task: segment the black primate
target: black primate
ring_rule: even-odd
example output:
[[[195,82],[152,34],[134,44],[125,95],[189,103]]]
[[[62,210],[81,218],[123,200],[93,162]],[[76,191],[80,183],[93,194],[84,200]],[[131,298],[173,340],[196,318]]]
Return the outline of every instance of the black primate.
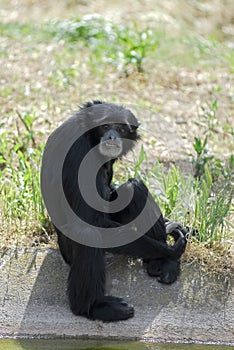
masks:
[[[109,214],[96,210],[87,204],[81,194],[77,181],[78,169],[85,156],[96,145],[96,157],[102,157],[104,160],[96,178],[97,191],[103,199],[109,202],[113,201],[118,195],[117,191],[112,183],[113,169],[113,164],[115,160],[128,152],[139,137],[137,133],[138,122],[133,114],[122,106],[94,101],[85,104],[77,113],[75,117],[82,128],[87,125],[89,127],[70,149],[64,162],[62,176],[64,193],[72,209],[83,221],[96,227],[117,227],[130,222],[140,214],[148,197],[151,203],[150,210],[145,214],[151,217],[157,214],[159,209],[143,182],[136,179],[131,179],[123,185],[126,195],[133,187],[134,193],[131,203],[124,209],[114,214]],[[114,253],[135,257],[143,258],[147,265],[147,271],[152,276],[156,276],[160,282],[173,283],[179,275],[180,267],[179,259],[185,250],[186,241],[179,227],[174,227],[171,233],[176,241],[173,246],[168,245],[166,241],[167,234],[166,229],[168,223],[161,214],[153,227],[145,234],[133,242],[119,247],[105,249],[86,246],[76,242],[66,236],[56,228],[60,250],[64,259],[70,266],[70,271],[68,279],[68,295],[71,309],[75,315],[83,315],[90,319],[106,322],[128,319],[134,315],[134,309],[123,300],[117,297],[105,295],[105,251],[110,251]],[[96,113],[101,104],[103,113]],[[105,161],[105,157],[109,157],[110,160]]]

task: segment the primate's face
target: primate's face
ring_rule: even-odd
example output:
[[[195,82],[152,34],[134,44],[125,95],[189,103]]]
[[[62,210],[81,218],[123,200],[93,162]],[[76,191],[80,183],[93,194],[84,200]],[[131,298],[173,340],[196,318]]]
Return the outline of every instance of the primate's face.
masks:
[[[137,139],[136,127],[133,128],[126,124],[111,124],[105,124],[98,127],[99,135],[100,139],[99,148],[100,153],[105,156],[112,158],[117,158],[126,153],[134,146],[132,141]]]

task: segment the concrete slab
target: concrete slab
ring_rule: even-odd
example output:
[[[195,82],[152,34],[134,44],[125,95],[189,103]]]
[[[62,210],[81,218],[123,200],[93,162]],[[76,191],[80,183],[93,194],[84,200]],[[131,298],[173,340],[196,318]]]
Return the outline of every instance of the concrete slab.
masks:
[[[234,343],[234,308],[233,281],[218,280],[202,274],[198,267],[184,265],[182,273],[178,281],[172,285],[163,285],[147,275],[142,264],[141,260],[131,260],[123,257],[113,256],[107,256],[107,290],[109,294],[123,297],[135,307],[135,317],[130,320],[106,324],[90,321],[84,318],[74,316],[69,309],[65,289],[68,268],[62,260],[57,250],[30,250],[9,250],[1,254],[0,299],[1,310],[0,317],[0,335],[5,336],[67,337],[96,338],[139,339],[147,338],[151,339],[177,341],[196,341]]]

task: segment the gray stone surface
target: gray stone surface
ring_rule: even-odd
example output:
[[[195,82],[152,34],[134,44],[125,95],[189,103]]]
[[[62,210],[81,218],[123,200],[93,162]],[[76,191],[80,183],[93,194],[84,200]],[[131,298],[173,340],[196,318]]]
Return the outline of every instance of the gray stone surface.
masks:
[[[107,292],[124,298],[135,307],[135,317],[129,320],[116,323],[103,324],[102,322],[93,322],[81,317],[76,317],[70,312],[65,291],[65,286],[68,268],[62,260],[58,251],[54,250],[43,251],[39,250],[9,250],[1,255],[0,265],[1,269],[0,282],[0,335],[15,336],[47,336],[54,337],[73,336],[85,338],[97,338],[140,339],[145,338],[178,341],[195,341],[234,342],[234,300],[232,283],[221,279],[216,280],[199,272],[199,267],[189,266],[184,264],[181,276],[177,282],[172,285],[163,285],[147,275],[140,260],[131,260],[122,257],[112,256],[107,256]]]

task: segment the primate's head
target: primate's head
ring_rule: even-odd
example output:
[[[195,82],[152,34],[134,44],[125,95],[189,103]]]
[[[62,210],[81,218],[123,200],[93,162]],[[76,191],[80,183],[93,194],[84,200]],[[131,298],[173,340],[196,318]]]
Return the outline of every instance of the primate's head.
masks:
[[[87,113],[86,125],[90,124],[90,129],[88,133],[91,145],[94,146],[98,145],[98,150],[102,156],[114,159],[118,158],[127,153],[134,145],[134,141],[138,141],[139,137],[137,130],[139,123],[138,121],[131,111],[121,106],[109,103],[103,103],[99,101],[93,101],[85,104],[81,109]]]
[[[128,152],[134,145],[134,141],[136,141],[138,137],[137,132],[137,128],[132,126],[132,125],[120,123],[110,123],[101,125],[97,128],[97,132],[99,137],[99,151],[101,155],[113,158],[117,158]]]

